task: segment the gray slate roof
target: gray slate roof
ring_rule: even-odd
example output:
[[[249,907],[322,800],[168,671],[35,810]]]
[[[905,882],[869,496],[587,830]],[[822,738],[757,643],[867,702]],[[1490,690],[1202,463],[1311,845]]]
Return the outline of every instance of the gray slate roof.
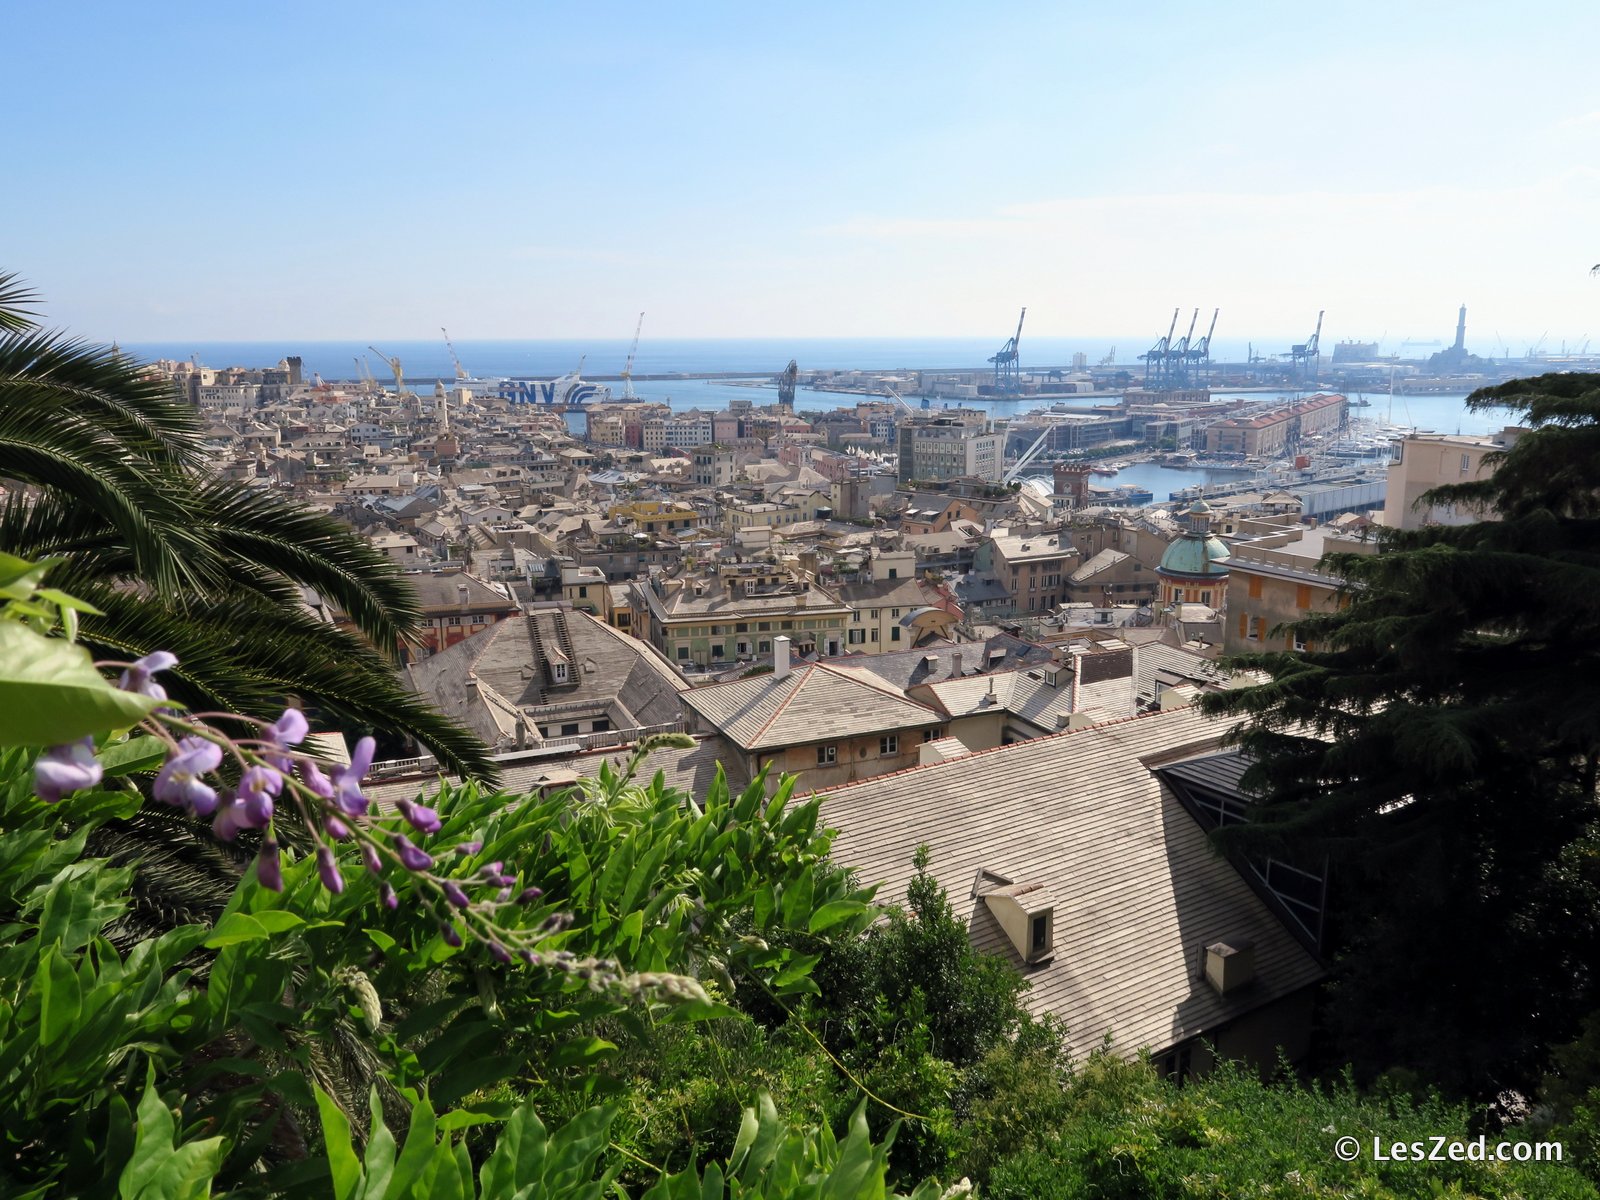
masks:
[[[932,869],[979,948],[1005,956],[1029,979],[1024,1001],[1033,1012],[1064,1018],[1073,1055],[1084,1056],[1109,1032],[1121,1051],[1166,1048],[1321,979],[1322,968],[1228,863],[1214,853],[1201,829],[1151,770],[1154,764],[1214,753],[1226,725],[1184,708],[1029,741],[858,782],[825,794],[822,819],[839,833],[833,848],[834,861],[856,870],[863,882],[881,882],[880,901],[903,902],[917,845],[932,847]],[[988,910],[969,890],[979,868],[1043,886],[1055,897],[1054,957],[1027,967]],[[1199,950],[1214,941],[1254,942],[1256,983],[1225,999],[1194,977]]]
[[[902,695],[897,689],[874,676],[845,667],[818,663],[800,666],[781,679],[770,674],[695,689],[683,694],[682,701],[746,752],[939,724],[940,715]]]
[[[543,706],[580,704],[615,705],[619,728],[629,715],[640,726],[674,722],[682,715],[676,696],[688,685],[644,644],[578,610],[539,608],[499,623],[405,669],[412,689],[430,698],[443,714],[468,725],[493,747],[516,734],[518,712],[538,717]],[[572,647],[567,683],[556,682],[551,664],[565,659],[564,640]]]

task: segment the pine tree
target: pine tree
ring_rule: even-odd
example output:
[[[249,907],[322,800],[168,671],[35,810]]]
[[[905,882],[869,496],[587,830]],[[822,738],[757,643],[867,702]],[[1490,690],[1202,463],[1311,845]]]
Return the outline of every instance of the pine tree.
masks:
[[[1532,1082],[1552,1042],[1571,1038],[1582,1015],[1600,1002],[1600,861],[1595,824],[1600,715],[1600,375],[1550,375],[1479,390],[1467,402],[1476,412],[1503,406],[1519,414],[1528,432],[1489,459],[1490,478],[1436,489],[1422,499],[1476,515],[1475,523],[1385,532],[1377,555],[1330,555],[1325,565],[1346,579],[1339,609],[1293,623],[1315,652],[1267,654],[1242,660],[1271,677],[1263,685],[1208,698],[1208,710],[1246,716],[1237,741],[1255,763],[1243,781],[1259,795],[1251,824],[1225,832],[1236,847],[1328,858],[1333,871],[1332,946],[1338,965],[1329,1013],[1337,1050],[1368,1073],[1402,1067],[1455,1091],[1483,1096]]]

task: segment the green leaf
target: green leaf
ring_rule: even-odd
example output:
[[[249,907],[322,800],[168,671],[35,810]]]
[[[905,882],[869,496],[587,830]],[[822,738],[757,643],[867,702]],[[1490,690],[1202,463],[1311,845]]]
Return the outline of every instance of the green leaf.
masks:
[[[54,745],[136,724],[160,703],[154,699],[117,689],[97,671],[87,650],[62,638],[47,638],[13,621],[0,621],[0,712],[7,714],[0,726],[0,745]]]
[[[813,898],[813,869],[808,866],[799,878],[790,883],[783,891],[781,909],[784,926],[793,929],[802,927],[802,922],[810,915]]]
[[[106,777],[119,777],[138,771],[153,770],[163,762],[168,752],[168,745],[158,738],[150,736],[139,736],[108,745],[99,751],[96,756]]]
[[[281,909],[263,909],[247,914],[269,934],[279,933],[305,925],[305,919],[294,913]]]
[[[72,966],[58,953],[56,945],[49,945],[44,950],[38,974],[35,981],[40,997],[40,1045],[48,1046],[76,1028],[82,1010],[82,996],[80,983]]]
[[[480,1170],[480,1193],[483,1200],[512,1200],[542,1176],[547,1139],[546,1132],[531,1101],[519,1108],[502,1130],[493,1151]]]
[[[174,1120],[155,1087],[153,1062],[147,1068],[147,1085],[137,1109],[136,1141],[134,1151],[119,1180],[119,1195],[122,1200],[133,1200],[141,1195],[159,1170],[162,1163],[172,1152]]]
[[[211,935],[204,943],[206,947],[214,949],[247,942],[266,939],[269,935],[268,931],[256,915],[234,912],[225,915],[216,925]]]
[[[333,1099],[318,1086],[315,1093],[327,1155],[335,1200],[354,1200],[362,1181],[362,1166],[354,1153],[348,1119]]]
[[[814,934],[820,932],[849,918],[866,911],[866,905],[860,902],[851,900],[836,900],[823,905],[813,913],[808,924],[808,931]]]

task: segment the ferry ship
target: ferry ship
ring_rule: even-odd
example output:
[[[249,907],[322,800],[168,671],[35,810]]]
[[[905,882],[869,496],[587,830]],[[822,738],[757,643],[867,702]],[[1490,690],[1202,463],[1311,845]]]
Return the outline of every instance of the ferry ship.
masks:
[[[470,377],[457,379],[457,386],[468,389],[474,396],[495,396],[506,400],[513,405],[524,404],[556,408],[578,408],[590,404],[611,402],[613,397],[610,389],[603,385],[583,381],[578,372],[574,371],[557,379],[545,381],[504,377],[484,379]]]

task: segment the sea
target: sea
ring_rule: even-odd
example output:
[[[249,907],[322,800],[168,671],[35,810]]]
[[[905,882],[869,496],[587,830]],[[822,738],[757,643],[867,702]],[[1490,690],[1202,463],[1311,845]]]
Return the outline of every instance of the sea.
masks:
[[[658,339],[641,342],[634,366],[634,390],[639,399],[668,403],[673,411],[719,411],[735,399],[771,402],[774,376],[793,358],[803,370],[984,370],[996,347],[988,339],[967,338],[745,339]],[[372,345],[346,341],[141,342],[124,344],[123,350],[146,360],[195,358],[208,367],[264,367],[293,354],[301,357],[306,379],[316,374],[330,381],[358,379],[358,359],[383,383],[393,383],[385,358],[399,357],[408,386],[418,390],[454,378],[454,365],[442,340],[378,340]],[[456,350],[469,374],[480,377],[553,378],[581,367],[585,377],[620,374],[628,353],[629,340],[482,340],[456,342]],[[1351,417],[1422,431],[1477,434],[1498,431],[1506,422],[1504,413],[1468,411],[1464,394],[1351,396],[1353,401],[1367,400]],[[1110,483],[1148,487],[1158,498],[1195,483],[1225,483],[1239,475],[1214,469],[1184,469],[1143,462],[1122,470]],[[1097,364],[1113,346],[1108,341],[1042,337],[1025,341],[1024,370],[1068,369],[1076,352]],[[1020,417],[1039,405],[1038,400],[982,398],[960,404],[985,410],[993,417]],[[852,395],[801,388],[795,397],[798,410],[826,410],[854,403]],[[638,376],[743,373],[744,379],[639,378]],[[1275,399],[1273,392],[1218,393],[1257,401]],[[1123,363],[1135,358],[1136,350],[1117,355]],[[621,383],[610,382],[614,395],[620,395]],[[1140,339],[1127,339],[1127,347],[1144,344]],[[1100,402],[1085,398],[1084,407]]]

